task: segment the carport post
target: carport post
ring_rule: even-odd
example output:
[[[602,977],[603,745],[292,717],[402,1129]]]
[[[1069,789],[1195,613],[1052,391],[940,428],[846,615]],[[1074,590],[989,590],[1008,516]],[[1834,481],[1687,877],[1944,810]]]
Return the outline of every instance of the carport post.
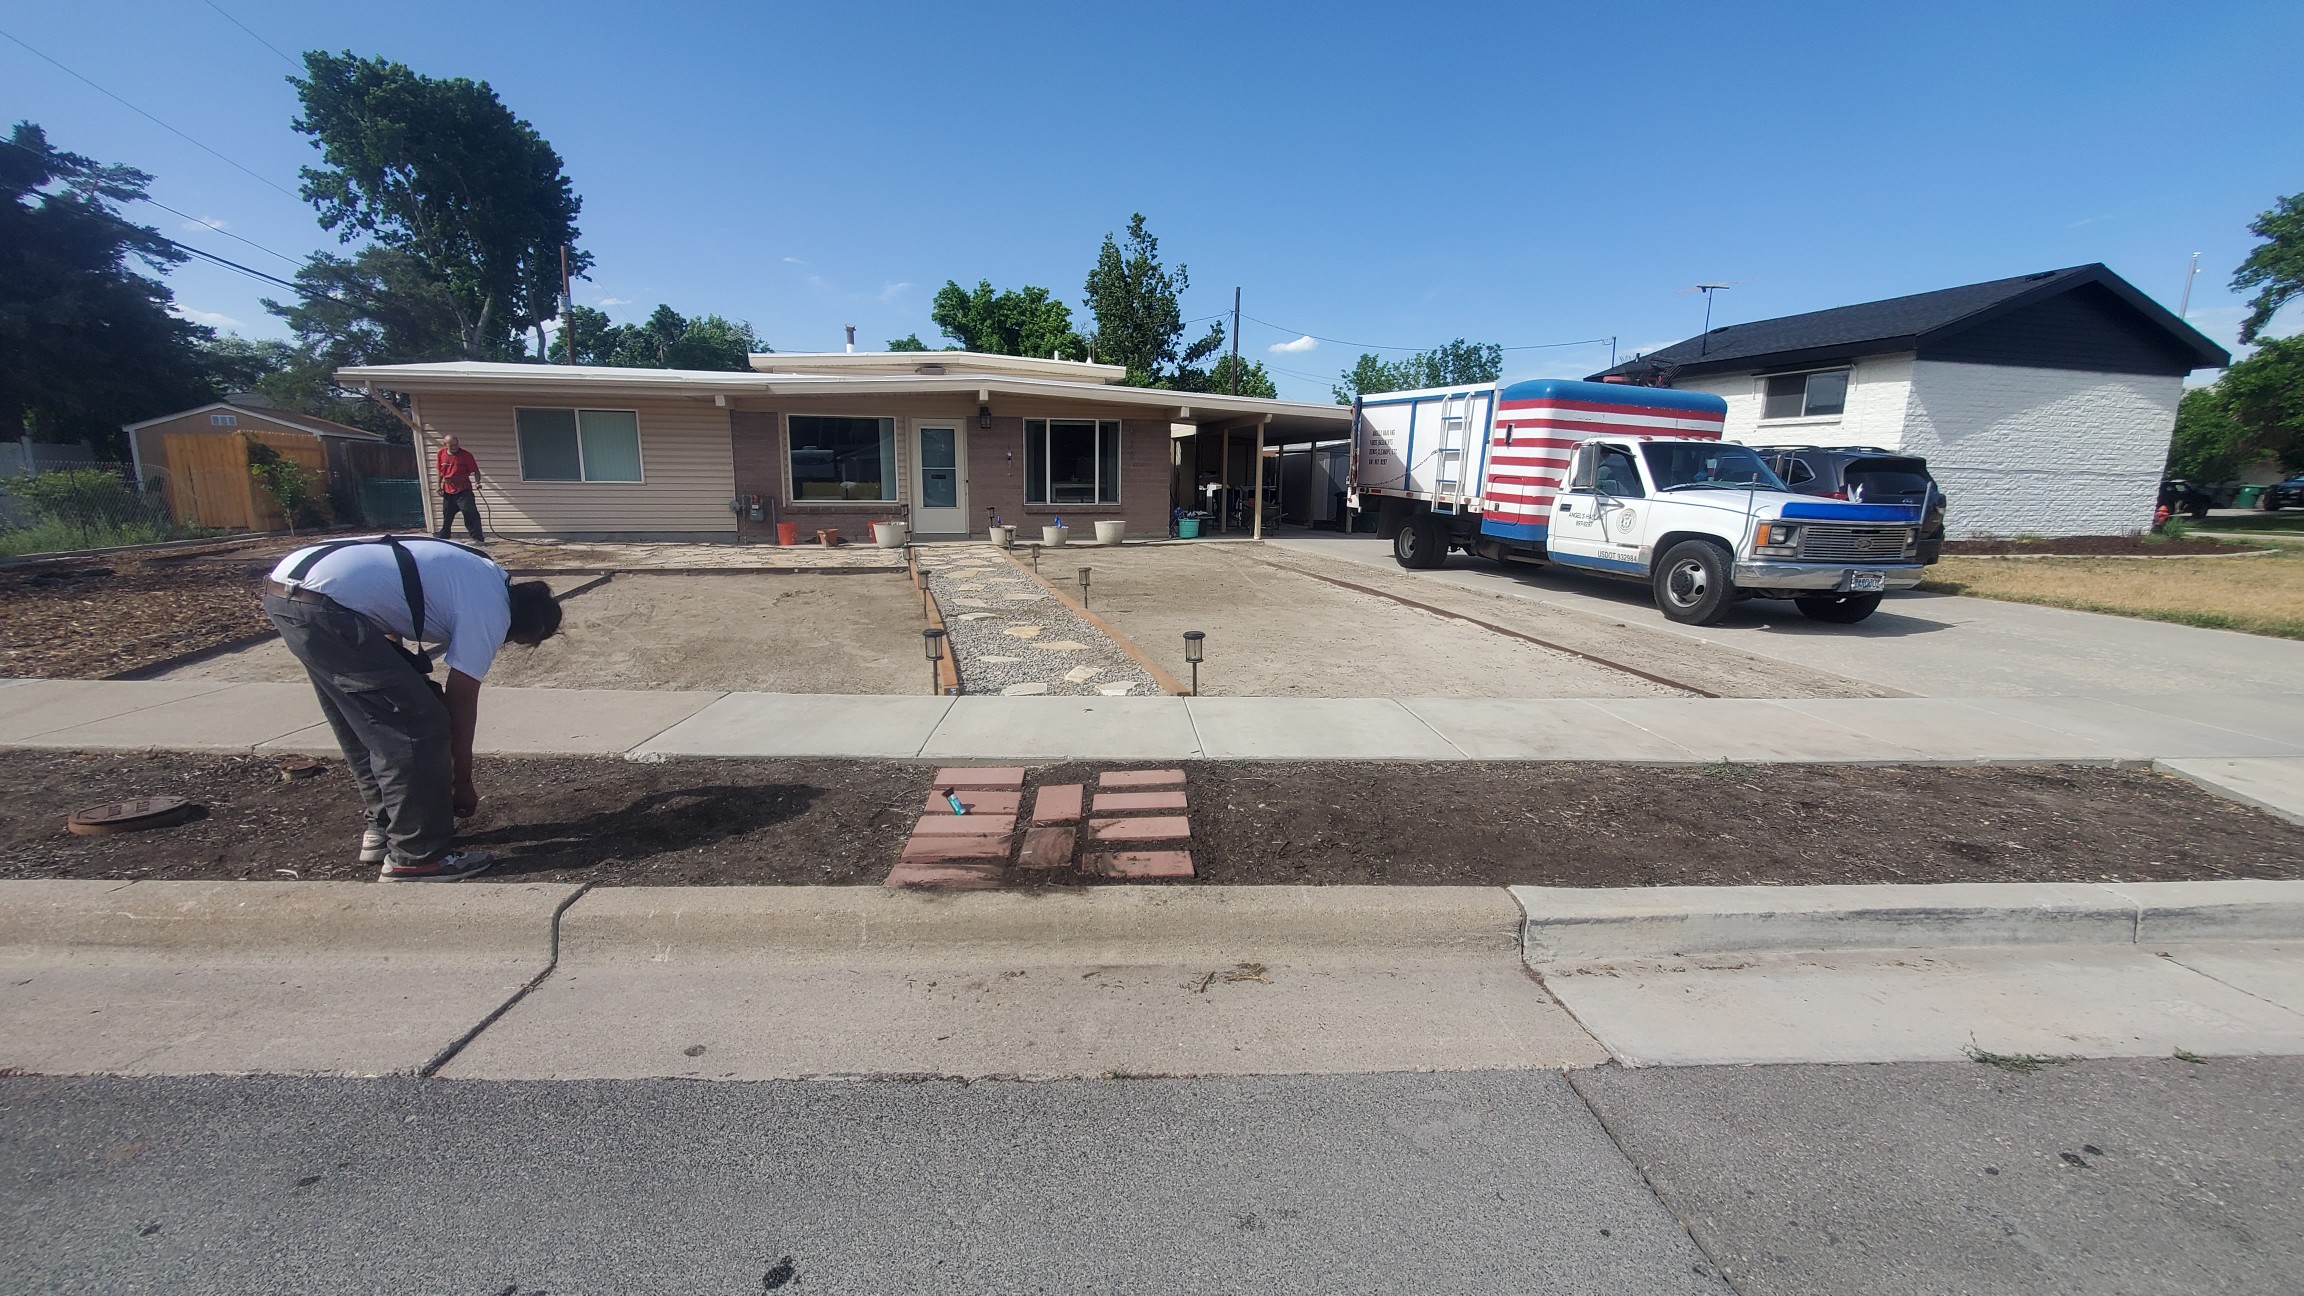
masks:
[[[1252,514],[1252,540],[1261,541],[1263,532],[1262,521],[1262,493],[1265,469],[1264,464],[1265,429],[1271,417],[1267,413],[1257,426],[1255,443],[1254,478],[1254,494],[1251,502]]]
[[[1215,501],[1216,524],[1220,532],[1229,533],[1229,451],[1231,427],[1227,423],[1220,431],[1220,489]]]

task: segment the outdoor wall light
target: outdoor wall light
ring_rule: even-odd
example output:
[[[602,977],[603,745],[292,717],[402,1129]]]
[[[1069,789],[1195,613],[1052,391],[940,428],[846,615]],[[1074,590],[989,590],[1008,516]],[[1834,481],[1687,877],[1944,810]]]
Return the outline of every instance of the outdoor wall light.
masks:
[[[980,429],[990,429],[992,425],[992,416],[988,405],[980,405],[978,415],[979,421],[978,425]]]
[[[939,665],[942,659],[946,631],[939,627],[931,627],[923,630],[924,652],[931,669],[931,694],[941,695],[941,690]]]
[[[1091,568],[1085,566],[1078,569],[1078,580],[1082,593],[1082,603],[1084,610],[1088,603],[1089,593],[1091,582]]]
[[[1196,697],[1200,695],[1197,683],[1198,666],[1203,659],[1205,633],[1196,630],[1184,632],[1186,661],[1191,665],[1191,695]]]

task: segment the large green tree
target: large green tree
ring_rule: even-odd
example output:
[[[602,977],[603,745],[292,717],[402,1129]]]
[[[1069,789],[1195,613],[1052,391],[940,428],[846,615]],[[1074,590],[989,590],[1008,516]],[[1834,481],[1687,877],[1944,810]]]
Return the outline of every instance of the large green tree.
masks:
[[[581,306],[573,306],[568,334],[555,341],[551,354],[559,363],[567,363],[569,337],[573,338],[579,364],[627,367],[733,371],[748,371],[750,354],[767,350],[747,324],[711,314],[688,319],[661,303],[647,319],[637,324],[615,325],[604,312]]]
[[[1350,404],[1356,397],[1384,392],[1495,382],[1501,376],[1502,350],[1500,344],[1475,344],[1459,338],[1431,351],[1417,352],[1399,361],[1385,361],[1373,353],[1363,353],[1352,368],[1340,375],[1340,383],[1331,389],[1338,404]]]
[[[303,108],[293,128],[312,137],[325,165],[302,169],[303,193],[319,212],[321,224],[348,243],[362,238],[405,256],[438,287],[457,324],[457,354],[469,359],[513,358],[521,353],[521,337],[539,321],[553,315],[561,280],[561,249],[576,247],[581,204],[556,152],[529,123],[514,114],[485,82],[426,77],[397,62],[315,51],[305,54],[306,76],[292,79]],[[588,253],[572,249],[568,268],[579,275],[592,264]]]
[[[2248,228],[2262,240],[2236,271],[2231,286],[2237,292],[2256,290],[2250,301],[2250,311],[2242,324],[2238,339],[2244,344],[2254,344],[2282,306],[2304,295],[2304,193],[2277,198],[2273,209],[2260,214]]]
[[[1193,370],[1188,376],[1191,390],[1217,394],[1234,394],[1245,397],[1277,398],[1276,385],[1261,363],[1225,354],[1205,374]],[[1236,389],[1233,379],[1236,368],[1238,373],[1238,381]]]
[[[104,164],[54,148],[38,125],[16,123],[0,154],[0,437],[70,442],[85,439],[117,456],[125,453],[119,425],[213,399],[217,386],[202,347],[214,339],[212,331],[174,316],[172,292],[156,275],[186,257],[155,230],[122,218],[119,207],[142,197],[152,177],[131,167]]]
[[[979,353],[1079,360],[1087,358],[1088,344],[1074,329],[1070,308],[1044,287],[1032,286],[996,291],[988,280],[981,280],[974,290],[963,289],[957,282],[948,280],[932,299],[931,320],[963,350]]]
[[[1196,372],[1201,362],[1219,351],[1226,336],[1220,324],[1187,345],[1179,298],[1189,286],[1188,268],[1180,264],[1172,273],[1160,262],[1157,240],[1149,231],[1142,213],[1132,215],[1124,241],[1107,233],[1085,284],[1085,298],[1097,324],[1092,348],[1097,361],[1127,366],[1129,384],[1150,387],[1192,387],[1206,382],[1205,372]]]

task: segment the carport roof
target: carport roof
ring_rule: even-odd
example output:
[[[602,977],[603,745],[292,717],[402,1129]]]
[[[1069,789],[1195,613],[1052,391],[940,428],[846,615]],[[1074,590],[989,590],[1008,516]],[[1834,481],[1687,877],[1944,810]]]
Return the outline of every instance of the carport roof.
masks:
[[[1265,424],[1277,437],[1343,436],[1352,422],[1349,407],[1115,385],[1102,382],[997,374],[782,374],[459,361],[419,364],[347,367],[336,372],[337,380],[347,386],[407,392],[495,392],[578,397],[659,395],[668,397],[962,395],[981,404],[1008,397],[1139,407],[1146,417],[1214,426]]]

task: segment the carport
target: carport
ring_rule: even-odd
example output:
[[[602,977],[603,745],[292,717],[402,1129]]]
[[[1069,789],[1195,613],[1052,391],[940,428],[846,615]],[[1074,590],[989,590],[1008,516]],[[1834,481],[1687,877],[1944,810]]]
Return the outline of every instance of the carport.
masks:
[[[1245,530],[1255,539],[1263,538],[1263,502],[1268,487],[1276,490],[1280,482],[1269,452],[1312,451],[1315,447],[1349,438],[1352,408],[1300,405],[1286,411],[1243,414],[1208,409],[1200,419],[1192,406],[1181,407],[1172,429],[1174,460],[1172,497],[1176,506],[1189,510],[1208,508],[1209,486],[1216,487],[1215,498],[1255,501],[1258,506],[1246,508]],[[1229,507],[1209,509],[1217,515],[1217,531],[1231,533]]]

